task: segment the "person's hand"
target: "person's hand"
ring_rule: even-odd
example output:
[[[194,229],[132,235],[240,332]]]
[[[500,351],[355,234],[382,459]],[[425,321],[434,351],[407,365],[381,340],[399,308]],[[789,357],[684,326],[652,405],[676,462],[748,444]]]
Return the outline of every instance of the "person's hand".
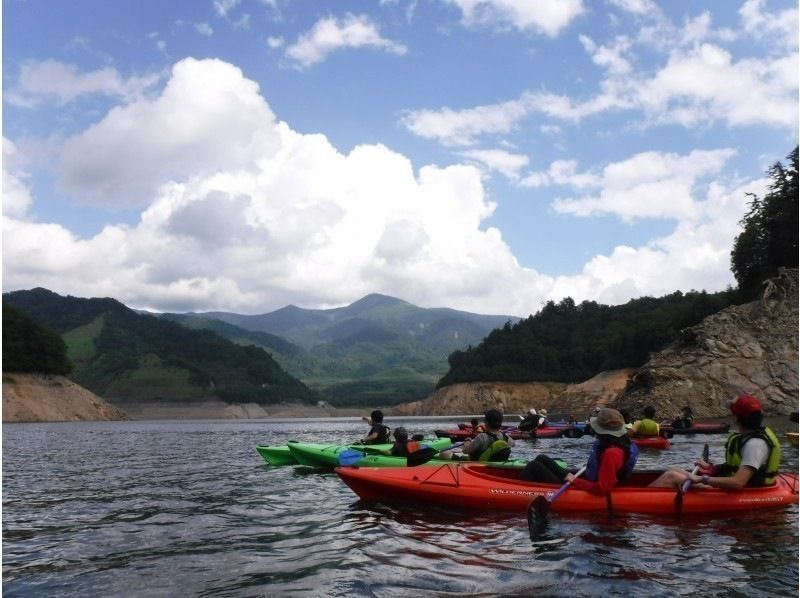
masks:
[[[575,475],[571,473],[567,473],[565,477],[565,481],[569,483],[571,483],[576,479],[577,479]]]
[[[701,474],[709,475],[713,474],[714,470],[714,466],[702,459],[698,459],[695,463],[698,467]]]

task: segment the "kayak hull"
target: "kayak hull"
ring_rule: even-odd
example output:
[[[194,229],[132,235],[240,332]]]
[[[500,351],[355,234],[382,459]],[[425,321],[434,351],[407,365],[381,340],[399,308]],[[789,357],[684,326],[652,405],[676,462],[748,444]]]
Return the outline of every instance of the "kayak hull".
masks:
[[[649,437],[633,437],[631,440],[641,449],[650,449],[661,450],[670,448],[671,444],[668,438],[661,436],[653,436]]]
[[[392,444],[367,445],[340,445],[303,443],[290,440],[287,445],[290,452],[297,463],[312,467],[332,468],[339,465],[339,454],[346,450],[357,450],[374,456],[379,455],[381,451],[391,449]],[[451,441],[447,438],[421,440],[420,443],[431,447],[437,450],[443,450],[451,445]],[[404,462],[395,466],[406,466]]]
[[[493,467],[489,465],[448,463],[437,467],[419,467],[387,469],[369,468],[336,468],[337,475],[365,502],[427,504],[472,509],[525,512],[533,499],[539,496],[550,497],[559,489],[558,485],[519,481],[519,469]],[[613,488],[609,499],[586,491],[571,488],[549,507],[553,512],[572,513],[601,512],[664,515],[676,514],[675,490],[645,487],[661,472],[634,473],[629,483]],[[684,495],[681,510],[682,514],[699,513],[726,513],[790,505],[798,502],[798,482],[796,474],[780,474],[775,486],[763,488],[748,488],[738,491],[693,488]]]
[[[535,435],[521,430],[503,431],[510,437],[515,439],[552,438],[557,438],[562,436],[565,428],[547,427],[537,429]],[[438,438],[448,438],[453,442],[462,442],[476,436],[471,430],[463,429],[438,429],[433,431]]]
[[[260,445],[256,447],[257,451],[268,464],[274,466],[281,466],[297,464],[297,462],[286,445]]]
[[[696,423],[688,428],[677,428],[667,424],[660,425],[660,430],[666,433],[677,434],[725,434],[729,432],[730,428],[730,424],[726,423]]]
[[[788,432],[786,435],[791,445],[798,446],[799,433]]]

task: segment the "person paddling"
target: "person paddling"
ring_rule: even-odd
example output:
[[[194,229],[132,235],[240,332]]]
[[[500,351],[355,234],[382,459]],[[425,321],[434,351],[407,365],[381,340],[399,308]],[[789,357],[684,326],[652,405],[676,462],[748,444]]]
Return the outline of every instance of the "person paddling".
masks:
[[[534,432],[539,427],[542,420],[543,420],[535,408],[531,408],[521,421],[518,427],[519,430],[529,432]]]
[[[375,410],[371,412],[369,419],[365,417],[361,419],[370,424],[370,429],[368,434],[361,440],[361,444],[381,444],[388,443],[390,438],[390,428],[382,424],[384,415],[381,410]]]
[[[387,455],[406,457],[410,454],[420,450],[421,446],[416,440],[409,440],[408,431],[402,426],[395,429],[393,435],[395,439],[393,446],[389,449],[380,452]]]
[[[688,404],[682,408],[681,414],[672,420],[672,427],[680,429],[687,429],[692,427],[694,419],[693,413],[691,408]]]
[[[465,442],[462,447],[462,455],[453,454],[452,451],[443,451],[439,454],[441,459],[483,461],[503,461],[509,458],[511,449],[514,445],[514,440],[500,431],[503,420],[503,415],[498,409],[490,409],[484,415],[486,431]]]
[[[471,428],[471,432],[476,435],[486,432],[486,427],[482,424],[481,424],[477,418],[472,418],[470,421]]]
[[[655,419],[655,408],[649,404],[643,409],[644,418],[636,421],[628,432],[629,435],[633,436],[654,437],[660,435],[660,427],[658,423]]]
[[[590,419],[590,424],[597,437],[592,445],[583,479],[575,476],[547,455],[541,454],[527,464],[519,476],[521,480],[561,484],[569,481],[574,488],[605,495],[618,483],[626,480],[635,467],[639,455],[638,447],[629,440],[623,416],[616,409],[604,408],[599,410],[598,414]]]
[[[715,488],[736,489],[774,485],[781,458],[780,442],[772,430],[764,425],[763,407],[758,399],[751,395],[741,395],[729,405],[737,432],[730,433],[725,446],[725,463],[716,466],[701,459],[697,462],[699,475],[694,475],[682,469],[670,469],[649,485],[653,487],[671,487],[678,488],[687,478],[694,484],[701,484]]]

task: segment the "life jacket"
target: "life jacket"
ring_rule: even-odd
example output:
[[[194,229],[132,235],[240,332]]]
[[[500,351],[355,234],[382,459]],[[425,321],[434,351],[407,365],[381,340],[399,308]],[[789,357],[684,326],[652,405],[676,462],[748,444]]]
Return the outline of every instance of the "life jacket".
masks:
[[[742,453],[745,443],[754,438],[761,438],[766,442],[769,452],[766,464],[762,465],[749,480],[747,484],[748,487],[770,486],[774,484],[779,467],[781,454],[780,449],[780,442],[771,429],[766,426],[756,431],[747,434],[731,433],[726,442],[726,460],[721,472],[723,476],[733,476],[740,467],[742,460]]]
[[[617,478],[618,482],[623,482],[627,480],[633,470],[638,459],[639,453],[638,447],[635,443],[631,443],[629,447],[619,447],[624,450],[626,457],[625,461],[621,469],[617,473]],[[600,447],[600,443],[597,439],[593,444],[584,474],[584,478],[590,481],[596,482],[598,480],[600,464],[600,458],[601,452]]]
[[[472,428],[472,432],[477,435],[477,434],[484,433],[486,432],[486,428],[483,424],[479,424],[478,426]]]
[[[410,440],[405,442],[405,444],[395,442],[391,450],[391,455],[396,456],[407,456],[421,449],[420,443]]]
[[[383,424],[374,424],[370,431],[370,434],[374,432],[379,433],[375,440],[373,440],[371,444],[384,444],[389,442],[391,429]]]
[[[511,449],[507,441],[508,437],[502,433],[498,435],[488,431],[484,433],[492,440],[489,446],[479,455],[477,460],[486,462],[489,461],[504,461],[508,459],[510,455]]]
[[[638,435],[645,436],[658,436],[660,431],[659,424],[655,421],[649,418],[645,418],[640,420],[637,432]]]

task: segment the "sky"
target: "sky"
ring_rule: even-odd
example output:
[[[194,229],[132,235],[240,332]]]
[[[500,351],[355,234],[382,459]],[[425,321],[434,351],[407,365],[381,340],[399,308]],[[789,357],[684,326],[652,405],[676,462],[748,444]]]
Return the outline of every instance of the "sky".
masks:
[[[418,305],[524,317],[563,297],[617,305],[637,297],[735,286],[729,255],[751,197],[768,192],[767,168],[789,155],[798,140],[798,9],[793,1],[511,0],[170,0],[3,0],[2,291],[40,287],[80,297],[114,297],[130,307],[158,311],[225,311],[260,314],[291,304],[313,309],[346,305],[370,293],[384,293]]]

